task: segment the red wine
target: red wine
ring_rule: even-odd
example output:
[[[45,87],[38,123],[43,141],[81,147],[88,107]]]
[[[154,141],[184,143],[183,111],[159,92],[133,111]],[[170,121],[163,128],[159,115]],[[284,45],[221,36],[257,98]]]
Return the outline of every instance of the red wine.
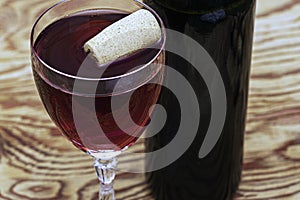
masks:
[[[149,110],[152,105],[156,104],[161,88],[159,84],[152,84],[142,83],[135,88],[130,87],[130,83],[123,87],[127,89],[117,94],[112,94],[121,102],[115,110],[121,119],[125,120],[131,117],[134,122],[139,126],[126,127],[126,131],[131,135],[126,134],[116,123],[112,113],[111,102],[112,96],[109,84],[98,84],[97,90],[95,95],[87,94],[82,89],[82,93],[72,91],[75,79],[66,77],[62,75],[57,74],[54,70],[57,70],[70,76],[76,75],[81,65],[84,61],[89,63],[88,68],[85,72],[80,74],[81,78],[98,78],[99,73],[103,73],[102,77],[109,77],[121,75],[134,67],[147,63],[158,53],[158,49],[142,49],[132,55],[120,59],[109,65],[107,69],[100,68],[93,59],[89,58],[88,53],[83,50],[84,43],[94,36],[106,27],[129,14],[111,10],[103,11],[95,11],[82,12],[67,16],[54,22],[48,26],[39,34],[34,45],[35,51],[44,63],[40,62],[33,54],[33,73],[39,94],[46,109],[51,118],[60,129],[65,136],[78,148],[87,152],[96,152],[100,150],[119,150],[134,143],[143,131],[143,127],[149,122]],[[78,134],[72,113],[72,104],[76,106],[80,114],[81,128]],[[95,103],[94,107],[96,112],[97,121],[92,121],[93,110],[89,105],[85,105],[84,102],[91,102],[91,98]],[[150,79],[162,79],[163,70],[158,70],[158,72],[151,75]],[[129,108],[124,105],[131,89],[136,89],[132,94],[129,104]],[[164,59],[162,54],[156,58],[155,63],[162,63]],[[105,134],[99,134],[98,129],[99,124]],[[54,71],[43,65],[45,64],[51,66]],[[125,109],[129,109],[129,116],[126,115]],[[104,90],[108,94],[103,94]],[[100,96],[98,91],[102,92]],[[110,142],[104,139],[108,138]],[[156,45],[160,45],[159,41]],[[71,97],[75,94],[75,98]]]
[[[201,76],[187,61],[172,53],[166,53],[166,64],[180,72],[191,84],[197,96],[200,108],[200,119],[197,135],[189,149],[176,161],[163,169],[147,173],[147,180],[156,200],[180,200],[184,199],[195,200],[215,200],[232,199],[240,180],[243,155],[243,143],[247,105],[248,87],[251,58],[254,20],[255,0],[146,0],[147,4],[151,6],[162,18],[167,28],[173,29],[190,36],[205,48],[216,64],[224,81],[227,99],[227,111],[225,123],[221,136],[211,152],[204,158],[200,159],[198,155],[209,125],[211,116],[211,102],[207,86]],[[146,141],[146,149],[151,152],[162,148],[172,140],[177,132],[181,117],[178,101],[170,91],[163,88],[159,102],[165,107],[168,114],[165,126],[159,133]],[[184,41],[175,41],[188,51]],[[157,159],[151,158],[149,165],[156,165]],[[163,156],[172,155],[172,151]],[[166,79],[173,79],[167,75]]]

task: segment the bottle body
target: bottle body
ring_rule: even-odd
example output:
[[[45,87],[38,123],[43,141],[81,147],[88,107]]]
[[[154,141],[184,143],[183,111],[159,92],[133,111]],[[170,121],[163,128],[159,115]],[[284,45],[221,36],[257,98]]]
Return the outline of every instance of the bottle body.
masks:
[[[191,37],[204,47],[216,64],[224,82],[227,104],[227,110],[224,128],[218,141],[211,152],[204,158],[199,158],[198,154],[210,122],[211,112],[211,104],[208,89],[203,79],[186,60],[171,53],[166,53],[166,64],[178,71],[187,79],[192,86],[197,96],[201,115],[197,135],[189,149],[177,160],[165,168],[145,174],[155,199],[160,200],[171,200],[188,199],[192,200],[205,199],[213,200],[232,199],[233,194],[237,190],[241,175],[243,154],[243,144],[246,116],[250,67],[251,63],[255,6],[255,0],[228,1],[215,7],[201,9],[201,4],[197,9],[190,1],[176,0],[176,6],[165,0],[145,0],[162,18],[168,28],[178,31]],[[165,126],[158,134],[146,140],[146,150],[150,152],[162,148],[174,138],[180,121],[180,110],[178,110],[178,103],[168,90],[163,90],[161,95],[160,102],[165,108],[168,114]],[[182,43],[182,47],[188,51],[189,47],[184,45],[184,41],[177,41]],[[183,9],[180,10],[180,2],[184,2]],[[155,158],[150,160],[155,163]]]

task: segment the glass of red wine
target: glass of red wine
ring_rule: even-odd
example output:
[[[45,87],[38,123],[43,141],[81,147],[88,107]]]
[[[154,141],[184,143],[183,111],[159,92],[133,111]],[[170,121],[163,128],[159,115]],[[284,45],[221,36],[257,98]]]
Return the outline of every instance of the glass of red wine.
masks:
[[[162,21],[154,11],[142,2],[134,0],[65,0],[54,5],[42,13],[35,23],[31,33],[31,51],[32,67],[35,83],[44,106],[50,117],[62,133],[66,137],[79,149],[90,155],[94,158],[94,166],[101,184],[99,199],[114,199],[113,182],[115,176],[116,162],[116,156],[135,142],[143,132],[145,126],[149,123],[151,114],[151,107],[157,103],[160,94],[164,71],[164,58],[165,30]],[[139,50],[129,55],[121,57],[111,63],[100,67],[89,53],[84,50],[83,46],[87,41],[109,25],[140,9],[147,9],[155,16],[161,27],[162,35],[158,41],[150,46]]]

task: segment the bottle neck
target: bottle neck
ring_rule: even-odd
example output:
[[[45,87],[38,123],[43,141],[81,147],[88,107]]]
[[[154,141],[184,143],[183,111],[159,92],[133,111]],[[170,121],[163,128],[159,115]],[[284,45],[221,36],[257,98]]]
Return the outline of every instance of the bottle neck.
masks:
[[[195,14],[205,13],[208,11],[213,11],[221,9],[228,9],[226,8],[233,9],[244,4],[248,4],[254,1],[255,0],[153,0],[153,1],[162,6],[174,11],[186,13]]]

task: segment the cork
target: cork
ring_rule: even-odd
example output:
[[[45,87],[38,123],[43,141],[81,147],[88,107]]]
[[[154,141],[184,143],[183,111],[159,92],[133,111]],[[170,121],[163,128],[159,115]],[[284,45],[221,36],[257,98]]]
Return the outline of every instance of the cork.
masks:
[[[84,46],[84,50],[88,52],[88,50],[97,61],[99,65],[109,63],[119,58],[133,53],[138,50],[149,46],[157,41],[161,38],[161,30],[159,25],[154,15],[150,11],[143,9],[141,9],[123,18],[107,27],[95,36],[86,42]]]

